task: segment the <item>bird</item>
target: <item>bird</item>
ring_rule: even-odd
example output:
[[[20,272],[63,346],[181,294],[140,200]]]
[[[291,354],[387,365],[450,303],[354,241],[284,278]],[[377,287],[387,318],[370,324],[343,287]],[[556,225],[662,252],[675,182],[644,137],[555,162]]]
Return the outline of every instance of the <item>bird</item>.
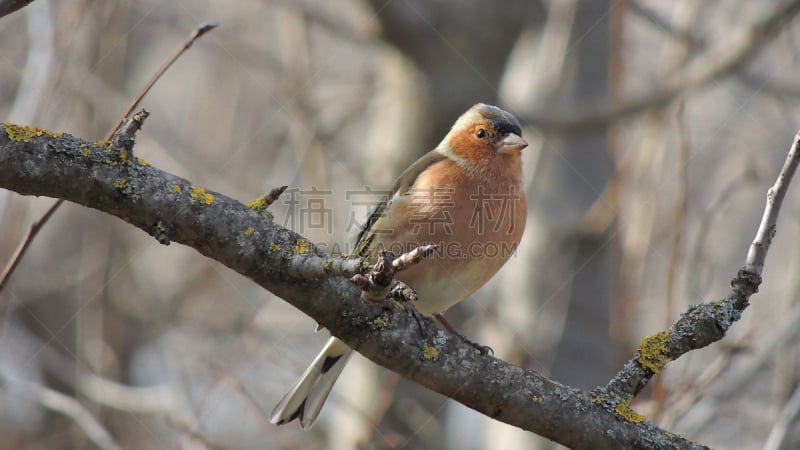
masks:
[[[483,286],[510,258],[521,240],[527,215],[526,200],[523,186],[521,152],[529,144],[523,139],[520,123],[513,115],[495,106],[478,103],[461,115],[440,143],[405,170],[371,212],[356,238],[354,253],[373,261],[382,250],[398,255],[422,245],[437,244],[433,256],[396,274],[395,278],[414,289],[418,300],[413,304],[419,313],[435,316],[450,332],[457,333],[441,314]],[[303,430],[313,425],[334,384],[353,352],[344,342],[332,336],[315,359],[270,413],[270,422],[280,426],[298,419]]]

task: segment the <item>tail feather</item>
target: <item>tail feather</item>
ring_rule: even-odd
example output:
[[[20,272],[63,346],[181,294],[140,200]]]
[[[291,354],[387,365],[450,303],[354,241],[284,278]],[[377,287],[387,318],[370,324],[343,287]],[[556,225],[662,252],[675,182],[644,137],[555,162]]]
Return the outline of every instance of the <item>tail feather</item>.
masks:
[[[336,338],[332,337],[311,364],[291,388],[281,399],[271,413],[270,420],[273,424],[280,425],[299,419],[301,426],[305,429],[310,428],[316,419],[335,382],[345,366],[353,350]]]

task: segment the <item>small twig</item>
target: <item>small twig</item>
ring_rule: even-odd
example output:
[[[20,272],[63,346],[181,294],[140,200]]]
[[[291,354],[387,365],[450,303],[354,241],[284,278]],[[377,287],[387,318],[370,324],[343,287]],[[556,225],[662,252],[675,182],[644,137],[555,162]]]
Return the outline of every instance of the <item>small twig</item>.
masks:
[[[44,225],[64,201],[63,199],[58,199],[45,213],[40,219],[29,226],[24,236],[17,247],[9,262],[0,276],[0,293],[4,289],[8,281],[35,237]]]
[[[279,199],[288,186],[282,186],[273,188],[270,192],[247,204],[248,207],[253,210],[262,215],[268,214],[267,210],[273,203]]]
[[[278,200],[278,199],[288,187],[284,185],[279,187],[273,188],[265,198],[265,201],[268,206]]]
[[[797,149],[800,144],[800,132],[795,137],[784,164],[773,186],[769,189],[764,213],[753,243],[748,253],[744,267],[738,273],[732,282],[732,291],[720,301],[691,306],[669,330],[644,338],[636,356],[628,361],[605,388],[600,389],[598,393],[607,399],[628,399],[638,394],[645,387],[655,374],[659,372],[670,362],[692,350],[704,347],[722,339],[730,327],[741,318],[742,313],[748,306],[750,297],[757,291],[761,281],[761,275],[769,246],[775,234],[776,224],[781,206],[792,177],[800,162],[800,154]]]
[[[413,265],[418,263],[426,257],[431,255],[438,245],[423,245],[409,252],[403,254],[396,258],[389,252],[384,251],[380,253],[378,259],[371,270],[366,274],[357,274],[350,279],[351,282],[362,290],[362,300],[368,303],[376,303],[384,300],[392,289],[395,273],[402,271]],[[402,287],[398,292],[405,297],[407,290]]]
[[[781,206],[791,180],[800,162],[800,156],[797,149],[800,144],[800,133],[798,133],[791,148],[777,179],[767,193],[767,201],[763,216],[754,240],[749,249],[744,269],[749,272],[759,275],[762,273],[766,256],[776,231],[776,225]]]
[[[105,137],[104,140],[110,140],[121,126],[124,119],[137,107],[139,103],[152,87],[177,59],[187,50],[193,45],[194,41],[198,39],[218,26],[215,24],[205,24],[195,29],[185,41],[181,45],[162,65],[146,84],[137,94],[125,110],[124,112]]]
[[[400,272],[406,270],[409,266],[417,264],[423,259],[432,255],[434,250],[438,248],[438,245],[423,245],[416,248],[409,252],[403,254],[396,258],[392,262],[392,266],[395,272]]]
[[[365,275],[359,274],[354,276],[349,280],[356,286],[362,290],[361,298],[367,304],[382,302],[386,297],[390,290],[391,284],[394,279],[394,275],[395,271],[392,263],[393,257],[392,253],[387,251],[381,251],[372,269]]]
[[[133,161],[133,148],[135,141],[135,134],[142,128],[144,121],[149,115],[149,112],[143,109],[141,111],[135,114],[130,118],[124,119],[122,127],[114,135],[112,141],[113,147],[118,148],[120,147],[128,152],[127,158],[129,161]]]
[[[115,124],[106,135],[104,140],[111,140],[123,122],[153,85],[180,55],[192,46],[194,41],[210,30],[216,27],[216,25],[203,25],[196,29],[182,45],[162,66],[137,95]],[[23,238],[0,276],[0,293],[21,260],[36,235],[52,216],[55,211],[63,204],[64,199],[58,199],[38,221],[29,226]],[[130,134],[131,138],[129,151],[132,151],[133,135],[141,126],[148,113],[143,110],[138,114],[128,124],[127,131],[123,131],[123,135]],[[0,7],[5,6],[0,2]]]

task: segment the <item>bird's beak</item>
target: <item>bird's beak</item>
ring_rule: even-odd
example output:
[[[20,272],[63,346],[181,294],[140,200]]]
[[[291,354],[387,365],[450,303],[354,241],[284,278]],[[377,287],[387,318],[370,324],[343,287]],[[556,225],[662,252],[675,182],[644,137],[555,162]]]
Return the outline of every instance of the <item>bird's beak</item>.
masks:
[[[498,144],[497,152],[502,153],[510,153],[515,151],[519,151],[523,149],[528,146],[528,143],[520,136],[514,133],[508,133]]]

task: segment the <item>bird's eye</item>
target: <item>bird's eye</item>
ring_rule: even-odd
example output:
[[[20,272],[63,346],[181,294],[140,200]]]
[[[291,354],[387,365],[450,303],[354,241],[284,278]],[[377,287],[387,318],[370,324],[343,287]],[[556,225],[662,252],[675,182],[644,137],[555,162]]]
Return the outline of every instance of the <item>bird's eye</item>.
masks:
[[[486,137],[487,135],[487,133],[485,129],[482,128],[477,130],[476,135],[477,137],[482,139]]]

